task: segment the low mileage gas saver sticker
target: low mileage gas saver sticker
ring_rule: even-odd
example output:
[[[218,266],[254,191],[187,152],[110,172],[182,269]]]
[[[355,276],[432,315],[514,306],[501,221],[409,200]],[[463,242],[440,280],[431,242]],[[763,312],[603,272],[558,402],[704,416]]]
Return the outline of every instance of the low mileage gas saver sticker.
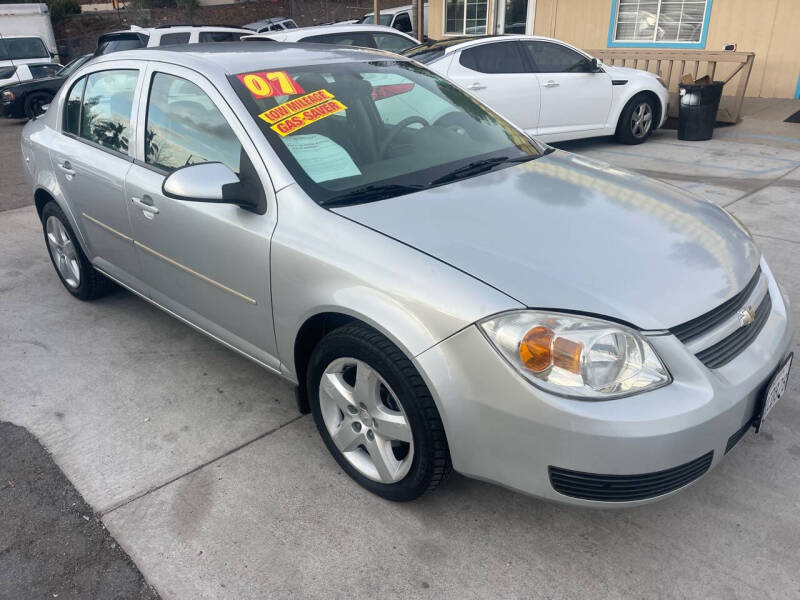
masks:
[[[265,111],[258,116],[271,125],[271,129],[280,135],[285,136],[310,124],[348,108],[326,90],[322,89],[298,98],[293,99]]]

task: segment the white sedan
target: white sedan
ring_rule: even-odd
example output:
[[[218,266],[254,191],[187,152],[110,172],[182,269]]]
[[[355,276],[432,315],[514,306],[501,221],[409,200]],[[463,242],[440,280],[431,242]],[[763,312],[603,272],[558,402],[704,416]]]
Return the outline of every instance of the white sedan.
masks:
[[[474,38],[452,38],[421,45],[404,52],[406,56],[424,64],[468,91],[528,133],[545,142],[612,135],[621,143],[637,144],[646,140],[666,119],[668,95],[664,82],[656,74],[641,70],[605,65],[582,51],[561,41],[537,36],[509,35]]]

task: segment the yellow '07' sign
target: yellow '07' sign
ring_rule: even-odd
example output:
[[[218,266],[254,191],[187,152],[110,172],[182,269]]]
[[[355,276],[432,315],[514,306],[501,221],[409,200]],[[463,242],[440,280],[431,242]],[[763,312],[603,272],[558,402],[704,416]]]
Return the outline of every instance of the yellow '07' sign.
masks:
[[[304,127],[338,112],[345,110],[347,107],[337,100],[332,98],[328,100],[300,112],[271,125],[271,129],[280,135],[285,136]]]

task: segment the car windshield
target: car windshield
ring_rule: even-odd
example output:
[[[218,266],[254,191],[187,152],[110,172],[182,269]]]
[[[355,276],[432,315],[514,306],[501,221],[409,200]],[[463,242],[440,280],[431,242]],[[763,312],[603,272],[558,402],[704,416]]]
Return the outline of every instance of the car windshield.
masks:
[[[535,158],[542,154],[542,149],[528,137],[455,86],[424,68],[407,61],[380,60],[287,68],[283,70],[269,69],[230,76],[231,83],[275,150],[297,181],[314,200],[323,205],[361,203],[405,194]]]
[[[380,25],[389,26],[392,20],[392,14],[381,14],[379,19]],[[374,24],[374,15],[366,15],[361,23],[368,24]]]
[[[74,59],[60,69],[56,74],[56,76],[61,77],[67,77],[73,72],[90,59],[92,55],[85,55]]]
[[[21,37],[17,38],[12,38],[0,39],[0,60],[30,59],[33,58],[49,58],[50,55],[42,40],[36,37]]]

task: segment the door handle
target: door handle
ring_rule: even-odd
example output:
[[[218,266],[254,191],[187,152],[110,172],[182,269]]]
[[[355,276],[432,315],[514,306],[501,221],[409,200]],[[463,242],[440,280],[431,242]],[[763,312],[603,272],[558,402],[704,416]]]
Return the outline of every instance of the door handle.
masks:
[[[550,80],[543,84],[543,87],[550,88],[558,87],[560,84],[552,80]]]
[[[68,179],[70,179],[75,176],[76,172],[72,168],[71,163],[67,160],[66,160],[58,166],[66,174]]]
[[[153,205],[153,199],[147,195],[140,198],[136,197],[131,197],[131,201],[141,210],[146,218],[153,219],[155,215],[159,213],[159,209]]]
[[[479,90],[486,89],[486,85],[478,83],[474,83],[468,86],[467,85],[467,89],[475,91]]]

